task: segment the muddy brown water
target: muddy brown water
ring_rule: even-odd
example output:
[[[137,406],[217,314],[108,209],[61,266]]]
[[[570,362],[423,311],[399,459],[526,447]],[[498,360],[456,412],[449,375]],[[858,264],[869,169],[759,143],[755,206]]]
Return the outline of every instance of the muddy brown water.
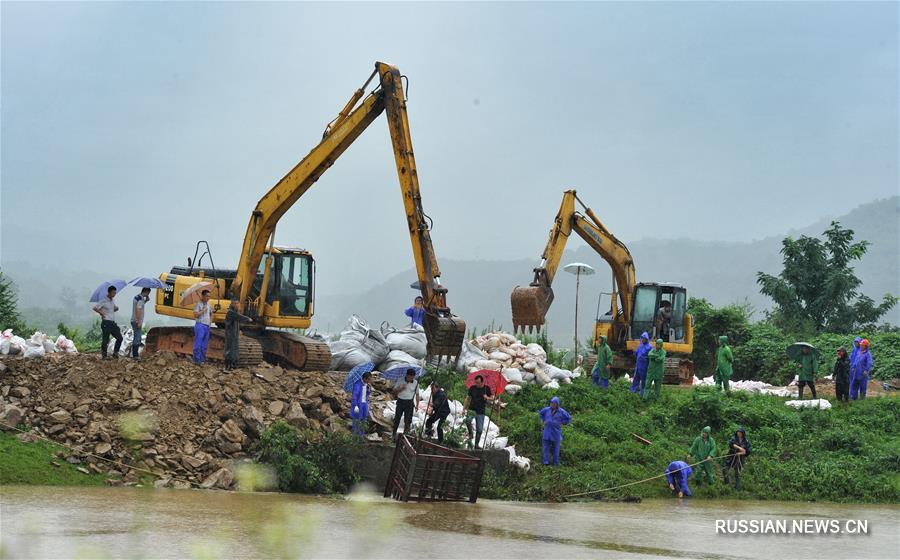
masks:
[[[0,487],[0,557],[11,558],[346,558],[707,558],[711,559],[832,558],[899,558],[900,554],[900,509],[896,506],[846,505],[747,501],[655,500],[632,504],[596,503],[541,504],[480,501],[476,504],[401,504],[380,498],[373,490],[359,492],[349,499],[263,493],[238,493],[118,488]],[[716,535],[716,520],[795,520],[838,520],[842,528],[846,519],[868,521],[868,534],[814,535]]]

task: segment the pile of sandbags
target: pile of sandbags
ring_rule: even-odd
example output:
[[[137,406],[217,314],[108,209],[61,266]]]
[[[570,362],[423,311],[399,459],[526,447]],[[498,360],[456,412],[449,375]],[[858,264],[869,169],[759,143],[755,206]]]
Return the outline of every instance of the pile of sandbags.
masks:
[[[778,387],[764,382],[751,380],[739,380],[737,381],[730,381],[729,386],[730,390],[746,391],[752,393],[773,395],[783,397],[797,396],[796,386],[792,389],[793,383],[787,387]],[[702,380],[694,376],[693,381],[693,385],[716,386],[714,376],[710,376],[702,379]]]
[[[785,402],[786,405],[796,409],[805,408],[814,408],[824,410],[832,409],[831,403],[825,399],[812,399],[810,400],[790,400]]]
[[[427,339],[423,328],[418,325],[397,329],[385,324],[379,329],[372,328],[366,321],[358,316],[352,315],[337,341],[328,342],[332,355],[331,370],[347,371],[358,365],[368,362],[374,363],[380,372],[407,365],[423,366],[427,350]]]
[[[508,450],[511,464],[526,471],[530,469],[530,459],[523,457],[517,456],[514,447],[509,445],[508,438],[500,435],[499,427],[486,416],[482,436],[478,443],[483,449]],[[443,425],[445,435],[456,429],[465,429],[465,411],[461,402],[456,400],[449,401],[450,413]],[[431,394],[431,388],[427,387],[418,391],[419,397],[419,403],[413,413],[411,430],[417,431],[425,424],[427,408]],[[396,413],[396,401],[390,401],[386,406],[383,412],[383,417],[387,422],[392,423]],[[470,421],[470,427],[473,434],[475,433],[475,421],[473,417]],[[402,422],[398,429],[401,434],[404,429]],[[432,429],[437,429],[435,425]]]
[[[121,331],[123,341],[120,347],[119,354],[121,356],[130,356],[133,343],[134,335],[132,328],[130,326]],[[115,352],[115,339],[111,338],[107,347],[107,354],[112,356]],[[139,350],[139,355],[142,350],[142,346]]]
[[[360,317],[353,315],[348,321],[347,328],[341,332],[339,340],[328,343],[332,354],[331,370],[347,371],[358,365],[368,362],[378,364],[387,358],[390,350],[384,337],[378,329],[373,329]]]
[[[50,353],[62,352],[71,353],[78,353],[73,341],[67,339],[64,335],[60,335],[54,340],[46,334],[36,330],[27,340],[13,334],[12,329],[7,329],[0,334],[0,355],[21,355],[26,358],[41,358]]]
[[[573,372],[558,368],[548,363],[545,350],[537,343],[524,344],[511,334],[497,331],[480,336],[469,342],[464,343],[458,362],[458,370],[466,373],[475,370],[486,369],[500,371],[511,384],[519,386],[528,383],[534,383],[549,389],[559,388],[560,383],[572,383]],[[513,393],[519,390],[510,388],[506,390]]]

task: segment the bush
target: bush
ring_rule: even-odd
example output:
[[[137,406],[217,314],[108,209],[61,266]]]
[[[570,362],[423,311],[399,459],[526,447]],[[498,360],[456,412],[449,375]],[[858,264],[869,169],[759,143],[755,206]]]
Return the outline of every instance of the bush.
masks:
[[[285,492],[316,493],[345,493],[360,479],[351,459],[353,443],[349,436],[342,434],[333,434],[323,435],[311,432],[300,432],[285,422],[279,421],[272,425],[261,434],[257,449],[260,461],[272,466],[276,473],[279,489]]]

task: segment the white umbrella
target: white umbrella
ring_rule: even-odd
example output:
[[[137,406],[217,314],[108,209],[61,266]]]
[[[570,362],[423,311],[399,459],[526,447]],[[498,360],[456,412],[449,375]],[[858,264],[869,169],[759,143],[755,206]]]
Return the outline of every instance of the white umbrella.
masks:
[[[179,303],[183,306],[191,306],[200,301],[202,291],[212,285],[212,282],[202,281],[187,288],[182,294]]]
[[[571,263],[564,266],[565,271],[576,275],[576,290],[575,313],[575,354],[578,355],[578,338],[577,334],[578,316],[578,301],[580,285],[580,275],[591,275],[595,273],[595,269],[588,264],[576,262],[577,263]]]

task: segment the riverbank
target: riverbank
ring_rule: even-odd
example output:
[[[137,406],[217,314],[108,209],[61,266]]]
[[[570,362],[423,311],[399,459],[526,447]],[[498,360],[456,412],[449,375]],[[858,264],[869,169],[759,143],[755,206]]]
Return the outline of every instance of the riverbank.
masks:
[[[882,503],[900,503],[900,401],[893,395],[853,402],[849,405],[834,405],[830,410],[794,409],[785,405],[786,398],[735,391],[728,395],[708,387],[685,388],[664,385],[659,402],[644,402],[629,392],[625,381],[613,381],[608,392],[594,388],[583,378],[554,392],[574,419],[564,430],[560,468],[545,467],[534,460],[532,470],[526,477],[513,473],[500,477],[488,477],[482,496],[515,500],[561,500],[570,495],[626,484],[661,474],[671,460],[685,460],[690,444],[704,426],[710,425],[721,455],[737,427],[743,424],[753,449],[742,477],[740,492],[722,483],[721,462],[715,462],[715,484],[698,488],[692,479],[695,499],[713,498]],[[546,405],[551,393],[529,385],[516,395],[497,420],[520,453],[539,458],[541,425],[536,411]],[[668,497],[668,490],[661,478],[650,482],[583,497],[587,499],[623,500]],[[638,442],[632,432],[652,442],[649,446]]]
[[[722,484],[719,463],[715,467],[716,485],[694,489],[695,500],[724,498],[879,503],[900,503],[900,437],[896,429],[900,416],[900,402],[891,394],[825,410],[798,410],[785,406],[785,398],[737,392],[725,396],[713,388],[664,386],[659,402],[641,402],[624,381],[614,381],[607,392],[592,387],[585,377],[552,392],[528,385],[517,394],[504,396],[507,407],[494,418],[519,454],[533,458],[530,473],[486,471],[481,497],[523,501],[560,501],[577,494],[655,477],[673,460],[686,458],[688,446],[704,425],[711,426],[721,454],[737,425],[744,425],[753,449],[738,492]],[[225,374],[213,366],[200,366],[164,353],[143,361],[102,361],[91,355],[54,355],[43,360],[6,360],[0,379],[0,392],[5,402],[0,417],[8,417],[13,407],[20,412],[16,425],[68,447],[60,458],[43,443],[23,443],[11,435],[2,436],[8,452],[0,472],[0,484],[92,484],[103,483],[234,489],[236,466],[253,458],[260,432],[280,420],[308,433],[346,435],[348,423],[347,396],[341,389],[343,374],[332,372],[300,372],[265,366]],[[536,413],[554,393],[573,416],[573,425],[566,427],[559,469],[541,466],[540,423]],[[659,479],[609,492],[596,493],[578,499],[628,500],[668,497],[663,481]],[[438,373],[453,399],[465,397],[464,376]],[[57,477],[58,463],[71,457],[87,474]],[[367,471],[381,471],[364,452],[359,470],[368,480],[382,480]],[[377,415],[389,398],[380,390],[373,393],[372,406]],[[652,442],[648,447],[634,438],[632,432]]]

